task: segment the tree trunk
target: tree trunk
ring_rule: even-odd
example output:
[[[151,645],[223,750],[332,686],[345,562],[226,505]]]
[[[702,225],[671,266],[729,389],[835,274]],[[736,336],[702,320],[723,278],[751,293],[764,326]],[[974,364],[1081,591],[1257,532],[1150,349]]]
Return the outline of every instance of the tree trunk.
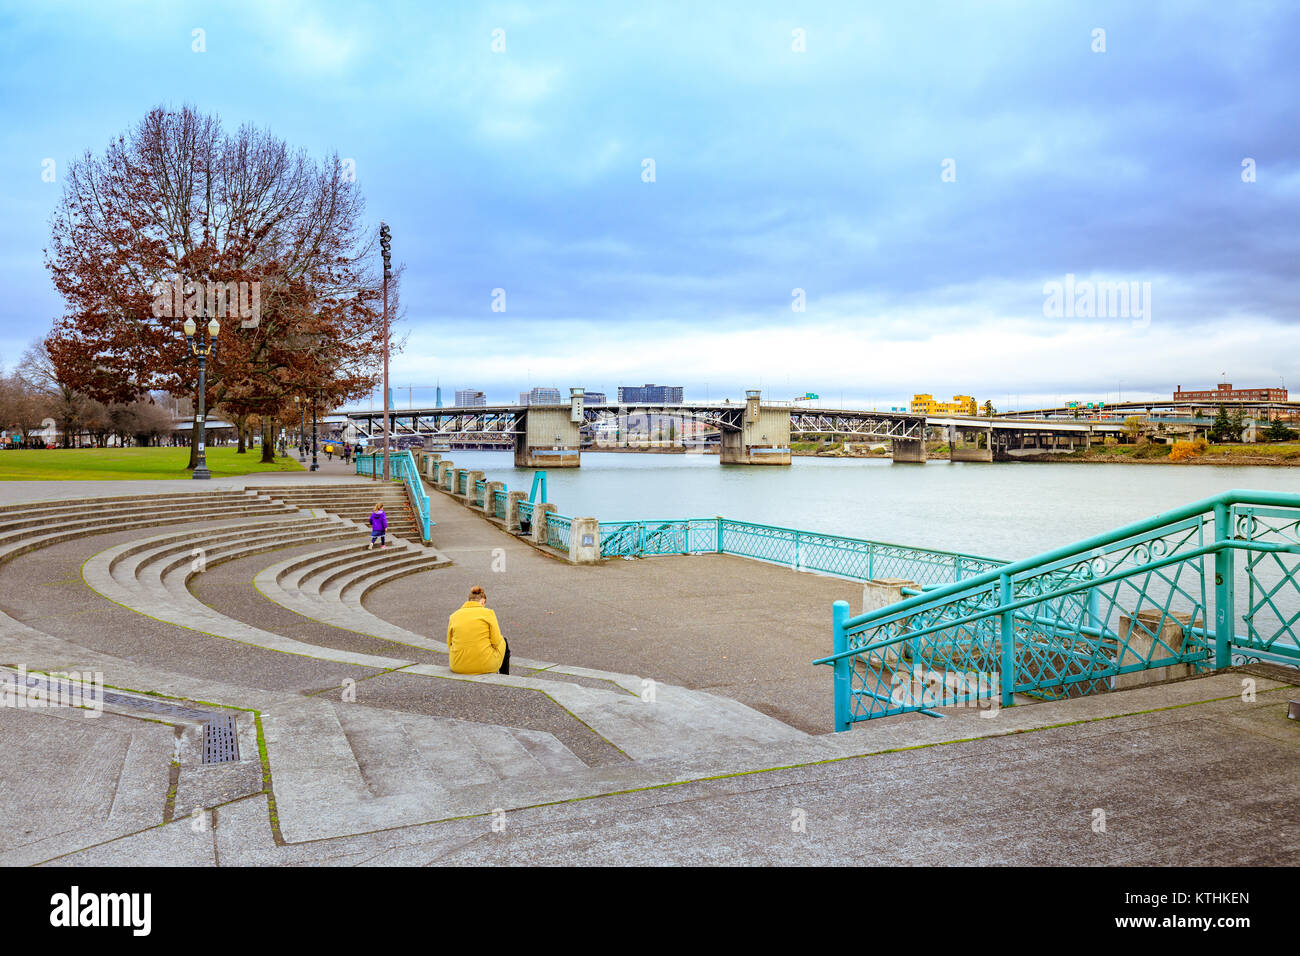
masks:
[[[196,415],[192,428],[189,463],[187,465],[187,470],[192,470],[197,466],[198,456],[198,446],[203,440],[203,423],[199,422]]]
[[[273,425],[264,417],[262,423],[262,448],[261,463],[274,463]]]
[[[247,450],[246,445],[246,430],[245,428],[246,416],[233,416],[232,419],[235,425],[237,436],[237,454],[245,454]]]

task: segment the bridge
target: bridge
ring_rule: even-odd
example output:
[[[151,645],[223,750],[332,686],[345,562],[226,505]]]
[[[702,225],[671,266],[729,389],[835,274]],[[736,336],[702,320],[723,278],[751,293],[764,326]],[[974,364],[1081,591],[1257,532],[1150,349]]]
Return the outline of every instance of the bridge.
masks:
[[[390,433],[396,439],[420,435],[437,443],[480,444],[513,448],[516,467],[578,467],[584,446],[593,443],[593,436],[608,435],[612,429],[616,439],[595,438],[595,445],[623,443],[618,436],[625,418],[636,414],[691,421],[720,432],[720,463],[737,465],[790,465],[792,439],[837,434],[849,441],[890,441],[894,462],[925,462],[925,439],[934,429],[946,436],[952,461],[994,461],[1070,450],[1124,430],[1118,422],[924,415],[858,409],[816,409],[789,402],[763,401],[759,389],[747,390],[745,402],[585,404],[583,389],[572,387],[569,404],[389,409]],[[382,435],[383,411],[346,411],[346,416],[366,437]]]

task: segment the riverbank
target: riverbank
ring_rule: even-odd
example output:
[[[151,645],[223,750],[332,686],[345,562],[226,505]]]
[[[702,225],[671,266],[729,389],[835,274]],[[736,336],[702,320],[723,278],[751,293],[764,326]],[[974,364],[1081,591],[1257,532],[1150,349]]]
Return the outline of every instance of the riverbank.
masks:
[[[1062,463],[1100,463],[1237,466],[1300,466],[1300,443],[1258,443],[1239,445],[1210,445],[1205,453],[1176,461],[1170,459],[1171,445],[1130,445],[1096,446],[1071,452],[1030,456],[1015,459],[1016,461]],[[799,457],[845,459],[889,459],[889,450],[870,450],[846,449],[839,445],[821,449],[792,449],[792,456]],[[928,447],[926,456],[928,460],[949,461],[950,457],[947,444]]]
[[[1221,466],[1300,466],[1300,443],[1257,443],[1236,445],[1209,445],[1204,453],[1176,461],[1170,458],[1171,445],[1135,445],[1096,446],[1087,450],[1041,456],[1025,459],[1033,461]]]

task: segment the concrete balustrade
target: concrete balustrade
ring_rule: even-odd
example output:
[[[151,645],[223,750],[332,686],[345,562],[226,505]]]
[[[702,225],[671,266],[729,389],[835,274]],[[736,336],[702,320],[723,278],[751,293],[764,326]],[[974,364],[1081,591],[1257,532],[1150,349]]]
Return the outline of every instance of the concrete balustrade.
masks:
[[[534,503],[533,512],[533,518],[529,540],[535,544],[546,545],[546,529],[547,515],[557,511],[556,505],[549,503]]]
[[[904,599],[903,588],[918,588],[917,583],[908,579],[894,578],[879,578],[864,581],[861,614],[866,614],[894,604]],[[913,656],[910,641],[894,645],[884,651],[882,657],[885,665],[898,666]],[[905,621],[900,624],[900,630],[907,625]]]
[[[1160,610],[1152,609],[1138,612],[1136,616],[1121,614],[1119,618],[1119,646],[1124,648],[1117,661],[1118,666],[1131,666],[1154,658],[1159,659],[1181,652],[1187,628],[1194,624],[1191,613],[1172,612],[1164,616]],[[1194,664],[1177,664],[1119,675],[1111,678],[1111,688],[1118,690],[1173,679],[1193,676],[1196,672]],[[1202,622],[1198,620],[1195,626],[1200,626]]]
[[[571,536],[568,555],[569,563],[580,564],[595,564],[601,561],[600,533],[598,520],[591,517],[573,518],[571,526]]]
[[[498,481],[488,481],[485,487],[483,510],[486,515],[495,518],[496,514],[495,509],[495,505],[496,493],[505,489],[505,483]]]
[[[479,470],[467,471],[466,504],[472,508],[476,508],[475,502],[477,482],[485,479],[485,473]]]
[[[506,530],[517,533],[520,529],[518,504],[521,500],[526,500],[528,496],[526,492],[518,491],[510,491],[507,495],[506,522]]]

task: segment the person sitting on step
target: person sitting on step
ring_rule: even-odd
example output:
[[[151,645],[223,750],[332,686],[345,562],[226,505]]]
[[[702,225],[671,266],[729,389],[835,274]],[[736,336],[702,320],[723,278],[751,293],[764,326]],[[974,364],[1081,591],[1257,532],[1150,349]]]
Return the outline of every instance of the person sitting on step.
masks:
[[[482,587],[476,586],[471,589],[468,600],[457,610],[450,615],[446,641],[449,649],[449,666],[453,672],[463,674],[487,674],[492,673],[509,674],[510,652],[508,644],[501,631],[495,613],[486,607],[486,594]]]
[[[377,538],[382,548],[387,548],[386,539],[387,518],[382,503],[377,503],[370,516],[371,538],[368,550],[373,548]]]

